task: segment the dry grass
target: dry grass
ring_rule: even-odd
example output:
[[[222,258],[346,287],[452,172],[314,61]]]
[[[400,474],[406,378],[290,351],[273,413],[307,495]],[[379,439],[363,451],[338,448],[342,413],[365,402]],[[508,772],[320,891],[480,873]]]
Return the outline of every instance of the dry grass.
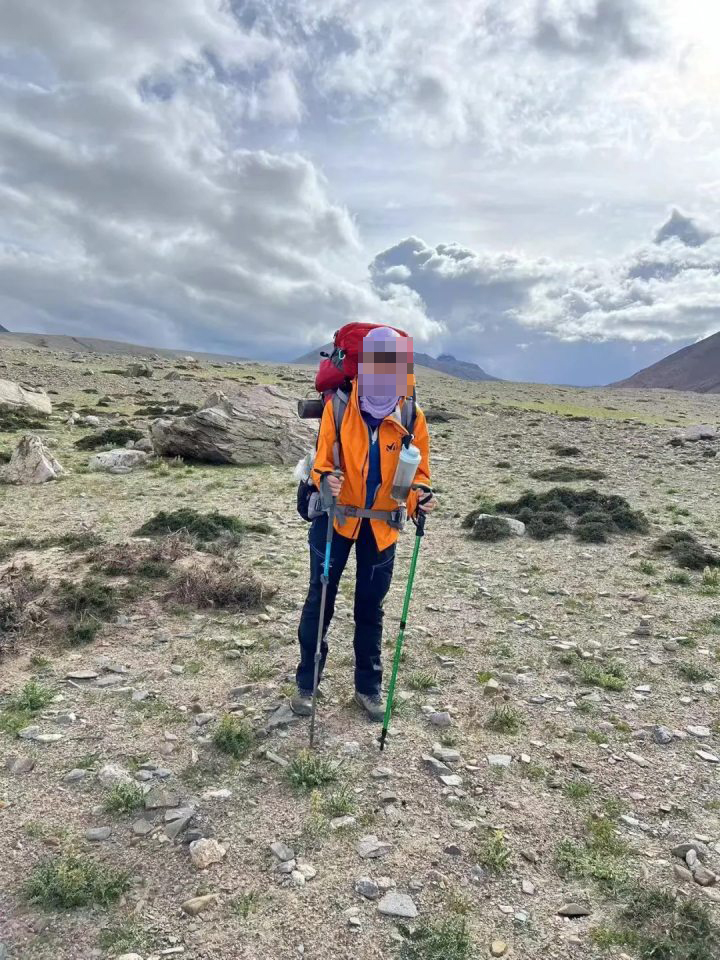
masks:
[[[233,558],[213,559],[209,564],[192,566],[178,573],[173,581],[172,596],[181,606],[195,606],[201,608],[224,608],[259,609],[277,592],[276,588],[267,586],[250,571],[246,569],[239,568]]]

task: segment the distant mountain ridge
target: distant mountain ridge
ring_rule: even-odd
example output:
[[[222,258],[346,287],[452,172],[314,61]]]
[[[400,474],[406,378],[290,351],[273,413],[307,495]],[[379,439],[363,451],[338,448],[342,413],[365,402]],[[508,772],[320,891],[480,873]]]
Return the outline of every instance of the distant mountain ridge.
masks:
[[[4,326],[0,325],[0,333],[9,333],[9,331]]]
[[[479,365],[472,362],[458,360],[450,354],[442,354],[435,358],[427,354],[414,352],[414,361],[416,366],[429,368],[457,378],[472,381],[497,381],[500,379],[486,373]],[[293,361],[292,364],[313,366],[319,364],[321,351],[331,353],[333,344],[329,343],[310,351]]]
[[[624,380],[610,385],[614,387],[629,388],[661,388],[702,393],[720,393],[720,331],[694,344],[686,347],[670,355]]]
[[[13,333],[0,326],[0,349],[1,351],[3,342],[24,342],[47,349],[67,352],[127,356],[141,358],[151,358],[155,356],[173,359],[178,359],[190,355],[196,358],[212,362],[247,362],[247,358],[217,353],[208,353],[187,349],[160,348],[98,338],[77,337],[61,335],[23,333]]]

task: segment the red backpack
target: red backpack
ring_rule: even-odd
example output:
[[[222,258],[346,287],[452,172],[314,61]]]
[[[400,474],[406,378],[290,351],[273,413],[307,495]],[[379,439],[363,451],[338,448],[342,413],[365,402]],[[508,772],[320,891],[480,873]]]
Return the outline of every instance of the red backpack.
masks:
[[[315,380],[315,389],[327,400],[327,394],[333,392],[342,386],[346,380],[352,381],[357,376],[359,359],[362,349],[363,338],[372,330],[387,325],[379,324],[354,322],[345,325],[334,334],[333,349],[330,354],[320,353],[324,357],[319,366]],[[397,328],[389,328],[406,338],[407,333]]]

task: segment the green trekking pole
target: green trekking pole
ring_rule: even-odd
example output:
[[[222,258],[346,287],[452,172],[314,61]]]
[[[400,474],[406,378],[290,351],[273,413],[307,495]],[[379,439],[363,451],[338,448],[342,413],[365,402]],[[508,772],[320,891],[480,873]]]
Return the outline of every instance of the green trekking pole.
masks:
[[[414,547],[406,590],[399,632],[397,639],[392,672],[388,692],[383,727],[380,739],[380,752],[384,750],[392,713],[395,689],[402,653],[405,632],[421,540],[424,535],[425,529],[426,514],[418,507],[416,523],[416,533]],[[427,496],[422,501],[432,496],[432,492],[427,487],[417,487],[425,492]]]

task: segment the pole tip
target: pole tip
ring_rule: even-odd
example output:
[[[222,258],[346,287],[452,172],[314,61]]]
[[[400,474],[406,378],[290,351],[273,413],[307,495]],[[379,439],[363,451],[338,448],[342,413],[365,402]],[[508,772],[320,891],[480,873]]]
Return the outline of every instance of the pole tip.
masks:
[[[387,728],[383,728],[380,739],[380,752],[383,752],[388,731]]]

